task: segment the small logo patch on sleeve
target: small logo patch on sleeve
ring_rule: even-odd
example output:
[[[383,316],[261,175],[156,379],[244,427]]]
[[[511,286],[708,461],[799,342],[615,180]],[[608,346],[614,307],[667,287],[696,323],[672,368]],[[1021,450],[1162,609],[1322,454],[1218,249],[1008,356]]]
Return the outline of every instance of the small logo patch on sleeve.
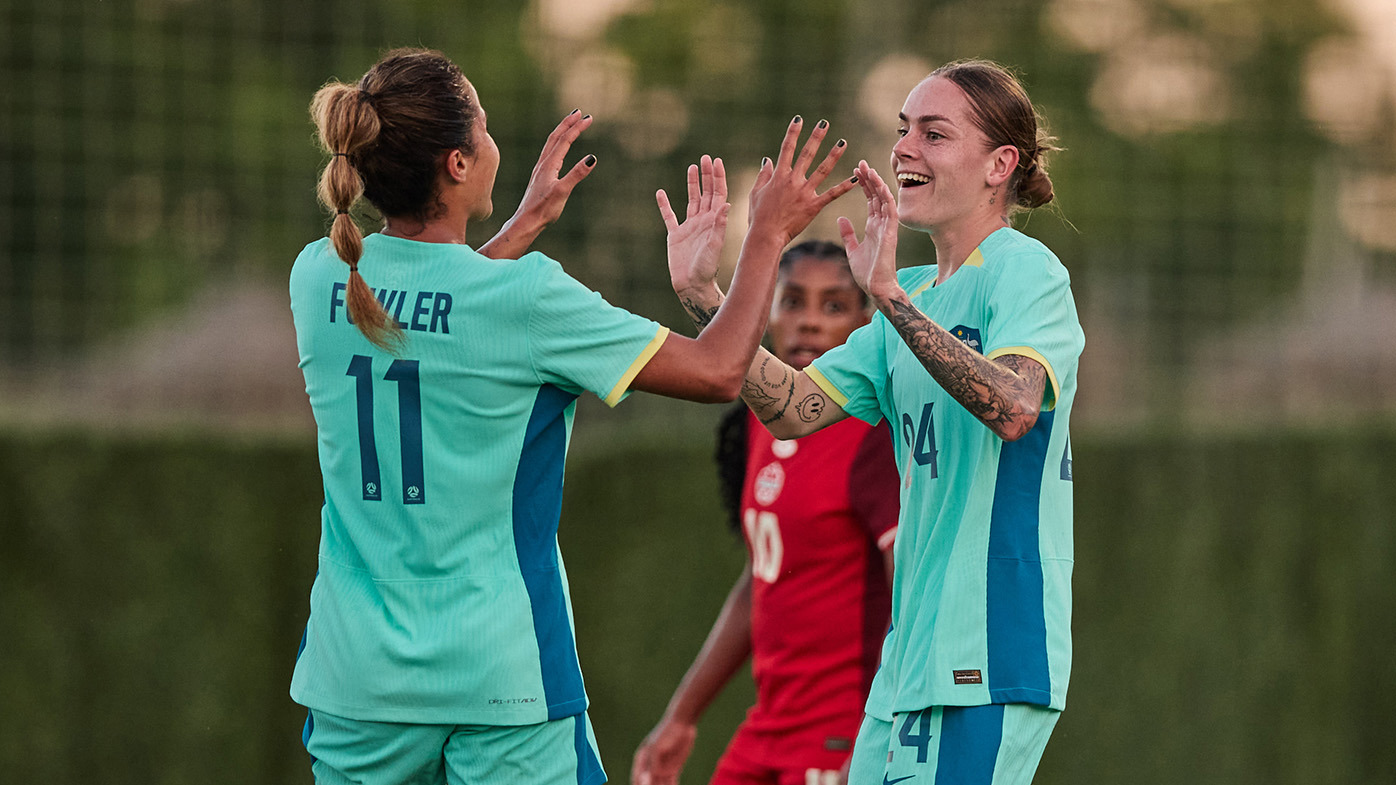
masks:
[[[952,671],[955,685],[982,684],[982,675],[980,670],[977,669],[973,670],[958,670]]]

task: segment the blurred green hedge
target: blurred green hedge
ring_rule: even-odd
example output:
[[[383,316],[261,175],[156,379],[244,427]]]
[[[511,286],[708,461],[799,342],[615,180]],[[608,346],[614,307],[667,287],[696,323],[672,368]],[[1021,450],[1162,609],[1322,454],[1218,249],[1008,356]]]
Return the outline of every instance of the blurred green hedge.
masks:
[[[1396,580],[1395,484],[1396,432],[1284,434],[1227,438],[1081,439],[1073,446],[1077,481],[1076,660],[1069,704],[1039,771],[1037,783],[1372,783],[1393,781],[1396,753],[1385,741],[1396,728]],[[52,783],[311,782],[299,735],[304,713],[286,694],[313,577],[321,491],[313,444],[231,438],[25,433],[0,438],[0,781]],[[631,752],[655,720],[706,632],[744,558],[717,509],[708,447],[589,449],[569,466],[562,535],[574,598],[579,646],[603,758],[613,782],[627,782]],[[705,719],[686,782],[703,782],[752,694],[746,681],[729,690]]]

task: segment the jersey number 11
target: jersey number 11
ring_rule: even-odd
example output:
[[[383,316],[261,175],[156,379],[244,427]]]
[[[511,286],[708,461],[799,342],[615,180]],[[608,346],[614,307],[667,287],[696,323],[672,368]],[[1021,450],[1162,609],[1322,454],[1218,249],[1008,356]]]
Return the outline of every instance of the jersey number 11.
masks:
[[[425,495],[419,360],[394,359],[383,379],[398,384],[400,444],[403,504],[425,504]],[[354,354],[346,374],[356,379],[357,413],[363,499],[369,501],[382,501],[382,483],[375,437],[372,357]]]

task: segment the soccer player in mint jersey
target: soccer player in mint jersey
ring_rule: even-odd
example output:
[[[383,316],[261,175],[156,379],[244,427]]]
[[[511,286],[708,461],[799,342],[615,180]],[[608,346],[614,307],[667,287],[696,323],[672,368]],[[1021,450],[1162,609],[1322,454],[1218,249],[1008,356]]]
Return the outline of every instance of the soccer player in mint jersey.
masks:
[[[899,198],[865,161],[855,170],[869,207],[862,243],[847,218],[839,221],[854,277],[879,311],[870,324],[799,372],[762,349],[749,369],[741,396],[778,439],[805,436],[849,417],[891,424],[901,478],[891,624],[852,758],[848,779],[853,784],[1029,783],[1065,701],[1070,661],[1070,579],[1072,566],[1071,457],[1068,429],[1083,341],[1066,270],[1047,247],[1011,227],[1012,213],[1046,204],[1053,196],[1044,156],[1054,148],[1020,83],[1002,67],[985,61],[961,61],[938,68],[910,92],[900,114],[901,138],[890,155]],[[675,275],[676,290],[692,311],[709,312],[724,301],[704,258],[684,275]],[[932,235],[936,264],[896,270],[897,223]]]
[[[488,216],[499,155],[475,88],[449,59],[436,52],[402,49],[387,54],[355,84],[332,82],[318,92],[310,108],[329,159],[319,193],[335,216],[329,237],[309,244],[293,264],[290,292],[300,360],[316,422],[325,496],[319,566],[290,695],[310,710],[304,736],[318,783],[597,783],[605,780],[595,749],[575,644],[566,575],[556,542],[565,457],[576,398],[586,390],[614,405],[633,389],[701,401],[733,400],[764,329],[781,250],[829,201],[853,187],[851,180],[816,192],[844,150],[838,146],[812,170],[826,128],[817,128],[800,148],[801,121],[792,121],[775,161],[763,166],[752,196],[754,215],[735,273],[732,296],[700,338],[689,339],[609,304],[539,253],[518,256],[561,207],[594,158],[558,178],[563,157],[588,120],[573,113],[549,138],[520,212],[483,249],[503,258],[499,262],[466,245],[468,224]],[[688,209],[681,223],[665,209],[670,259],[717,252],[728,212],[724,167],[706,156],[688,171]],[[348,213],[361,194],[385,219],[382,231],[364,238]]]
[[[778,441],[741,405],[725,416],[719,429],[718,466],[732,526],[744,537],[750,556],[703,647],[674,694],[662,718],[637,751],[632,771],[632,785],[674,785],[692,749],[698,718],[749,656],[758,698],[728,746],[711,779],[712,785],[800,785],[833,781],[846,766],[888,623],[892,549],[897,521],[897,474],[888,430],[851,418],[800,441]],[[783,256],[767,333],[775,354],[795,368],[802,368],[870,320],[866,296],[852,279],[843,248],[830,242],[808,241],[790,248]]]

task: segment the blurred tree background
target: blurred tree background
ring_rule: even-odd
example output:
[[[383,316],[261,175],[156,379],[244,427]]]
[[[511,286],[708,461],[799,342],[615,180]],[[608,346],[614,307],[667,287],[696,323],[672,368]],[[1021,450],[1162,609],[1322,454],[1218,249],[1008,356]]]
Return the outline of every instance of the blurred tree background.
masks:
[[[313,428],[297,365],[285,288],[291,260],[328,227],[313,190],[327,156],[316,148],[306,107],[316,88],[332,77],[352,82],[388,47],[422,44],[448,53],[476,84],[502,155],[493,216],[469,240],[483,242],[513,210],[547,132],[574,107],[597,117],[568,160],[595,153],[600,163],[537,246],[613,302],[688,331],[668,285],[654,190],[682,191],[685,166],[705,153],[725,158],[734,187],[730,266],[745,226],[745,197],[761,156],[773,153],[790,116],[823,117],[849,142],[848,166],[864,157],[884,171],[905,93],[936,64],[963,57],[990,57],[1016,69],[1064,151],[1050,162],[1058,200],[1018,223],[1053,248],[1068,267],[1087,337],[1075,423],[1077,457],[1140,467],[1117,497],[1148,501],[1147,509],[1095,503],[1141,537],[1115,545],[1135,555],[1145,542],[1183,549],[1202,530],[1227,542],[1263,532],[1264,505],[1224,505],[1226,479],[1282,454],[1293,473],[1250,473],[1245,499],[1263,500],[1285,482],[1301,489],[1293,506],[1329,515],[1352,547],[1324,563],[1343,588],[1318,607],[1332,610],[1382,581],[1371,554],[1394,556],[1379,513],[1359,500],[1380,483],[1369,477],[1342,491],[1328,473],[1292,458],[1298,446],[1334,452],[1329,467],[1390,457],[1396,418],[1396,4],[1389,0],[584,0],[273,2],[266,0],[0,0],[0,464],[19,468],[36,449],[54,477],[81,466],[95,487],[121,486],[127,465],[113,441],[179,457],[200,441],[236,453],[241,481],[264,454],[284,462],[288,443],[313,460]],[[702,457],[717,410],[637,396],[614,414],[584,398],[574,448],[588,462],[657,437]],[[10,567],[40,561],[0,579],[0,622],[29,625],[44,571],[52,496],[10,477],[0,528]],[[697,641],[640,647],[674,666],[634,704],[611,704],[625,741],[602,750],[614,782],[625,779],[630,745],[656,715]],[[591,624],[653,590],[621,562],[610,594],[577,581],[579,616],[595,591]],[[1362,741],[1356,759],[1327,782],[1392,781],[1396,773]],[[61,722],[42,735],[6,739],[5,761],[63,747]],[[686,623],[699,641],[731,578],[717,569],[700,608]],[[57,683],[41,699],[101,708],[102,679],[89,674],[76,697]],[[569,485],[569,517],[604,518],[614,501]],[[809,235],[836,239],[835,216],[859,216],[863,205],[850,195],[818,218]],[[46,636],[9,650],[0,630],[0,665],[44,660]],[[1396,696],[1391,669],[1353,666],[1388,707]],[[1191,511],[1164,503],[1202,478],[1219,485]],[[1209,781],[1230,782],[1252,757],[1223,749]],[[930,261],[928,238],[903,233],[901,264]],[[714,523],[707,560],[741,561]],[[283,600],[267,625],[279,632],[304,622]],[[1266,780],[1316,781],[1312,767],[1277,767]],[[1078,521],[1078,537],[1115,535],[1111,521]],[[1258,567],[1239,573],[1244,597],[1271,579]],[[1180,781],[1156,771],[1183,761],[1140,753],[1158,782]],[[46,780],[91,781],[94,769],[58,768]],[[290,578],[299,596],[313,571],[313,552]],[[232,528],[260,513],[250,501],[225,517]],[[607,701],[636,686],[601,674]],[[212,467],[202,480],[180,474],[186,490],[222,480]],[[1371,628],[1360,613],[1334,642]],[[1345,558],[1366,559],[1362,580],[1344,572]],[[1058,763],[1054,781],[1094,772]],[[1206,781],[1205,763],[1189,761],[1187,781]],[[604,543],[575,546],[606,564]],[[0,689],[0,708],[31,705]],[[1275,548],[1295,559],[1304,538]],[[1109,769],[1120,781],[1143,782],[1146,776]],[[1208,604],[1165,591],[1150,598]],[[139,481],[159,486],[163,473],[149,469]],[[357,214],[370,231],[376,218],[366,205]],[[1304,572],[1292,586],[1326,586]],[[314,498],[302,524],[314,536]],[[1396,612],[1388,590],[1374,607]],[[122,526],[107,510],[91,519]],[[1186,733],[1157,748],[1177,751]],[[69,495],[82,487],[53,479]]]
[[[0,387],[9,419],[306,421],[296,375],[284,364],[287,321],[276,302],[291,258],[326,227],[311,191],[325,157],[313,143],[307,99],[327,78],[354,79],[388,46],[424,44],[449,53],[476,83],[503,153],[494,218],[471,238],[483,241],[517,202],[542,139],[564,113],[578,106],[598,118],[574,154],[597,153],[598,168],[539,246],[620,305],[683,326],[666,284],[654,189],[680,190],[684,165],[706,152],[727,159],[739,220],[758,159],[775,149],[788,116],[825,117],[850,143],[849,164],[863,156],[885,168],[900,103],[911,85],[938,63],[965,55],[995,58],[1018,70],[1065,151],[1052,162],[1057,205],[1019,222],[1054,248],[1069,268],[1090,341],[1083,363],[1080,422],[1085,427],[1224,426],[1361,419],[1388,412],[1396,385],[1396,154],[1396,14],[1385,0],[886,0],[691,4],[666,0],[534,0],[530,2],[380,3],[133,0],[94,3],[6,1],[0,35],[5,88],[0,102]],[[823,215],[809,234],[836,238],[833,217],[861,209],[850,196]],[[907,235],[903,264],[930,259],[927,237]],[[660,406],[666,420],[695,408]],[[741,242],[736,219],[728,256]]]

